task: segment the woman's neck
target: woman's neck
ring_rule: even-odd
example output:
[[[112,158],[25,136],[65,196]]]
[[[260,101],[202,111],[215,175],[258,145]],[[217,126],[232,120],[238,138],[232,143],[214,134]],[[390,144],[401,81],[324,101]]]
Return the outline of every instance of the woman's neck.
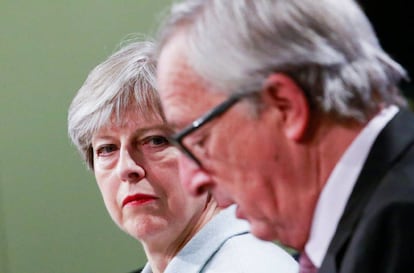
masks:
[[[177,234],[176,238],[168,243],[164,236],[156,235],[151,239],[143,241],[142,242],[147,258],[153,273],[163,273],[168,264],[190,240],[221,210],[213,199],[209,199],[201,213],[194,219],[187,224],[180,234]],[[165,233],[169,233],[167,229]]]

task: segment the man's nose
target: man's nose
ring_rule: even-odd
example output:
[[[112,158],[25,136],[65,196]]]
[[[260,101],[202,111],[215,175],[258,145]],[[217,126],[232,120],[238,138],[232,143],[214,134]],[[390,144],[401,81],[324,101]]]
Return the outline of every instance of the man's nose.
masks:
[[[214,184],[207,172],[203,168],[198,165],[191,159],[187,156],[181,153],[178,158],[180,178],[181,182],[186,190],[192,195],[197,196],[205,193],[209,191],[213,188]]]
[[[138,155],[134,155],[133,151],[130,151],[125,149],[121,149],[118,161],[117,168],[117,172],[119,177],[122,182],[131,182],[135,183],[142,179],[145,175],[146,173],[144,167],[139,164],[139,160],[135,157]]]

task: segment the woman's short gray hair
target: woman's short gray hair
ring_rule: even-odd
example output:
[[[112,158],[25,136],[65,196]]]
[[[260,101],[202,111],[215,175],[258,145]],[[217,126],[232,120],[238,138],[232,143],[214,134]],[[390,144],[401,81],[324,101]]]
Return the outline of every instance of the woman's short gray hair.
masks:
[[[183,32],[187,41],[187,61],[208,84],[223,92],[234,92],[256,83],[263,84],[263,80],[273,72],[287,73],[304,89],[311,105],[323,112],[335,115],[339,118],[350,118],[363,121],[377,111],[380,106],[392,104],[405,105],[406,103],[397,86],[400,80],[407,77],[404,69],[384,52],[379,43],[370,23],[360,8],[354,0],[191,0],[174,5],[159,34],[160,45],[157,53],[179,31]]]
[[[89,74],[86,80],[75,96],[69,108],[68,117],[68,131],[70,138],[77,148],[86,162],[89,168],[93,170],[93,162],[92,137],[99,129],[111,122],[121,123],[128,109],[135,109],[137,113],[146,117],[158,116],[165,120],[158,94],[156,90],[155,80],[156,66],[154,60],[151,56],[154,49],[154,44],[149,41],[134,41],[123,45],[118,51],[113,54],[106,60],[94,68]]]

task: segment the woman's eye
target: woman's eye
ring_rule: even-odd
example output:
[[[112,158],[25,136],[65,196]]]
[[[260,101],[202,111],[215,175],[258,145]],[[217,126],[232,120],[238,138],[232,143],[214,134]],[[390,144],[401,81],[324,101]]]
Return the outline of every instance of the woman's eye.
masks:
[[[167,138],[163,136],[150,136],[145,139],[143,144],[146,144],[154,146],[160,146],[167,145],[169,142]]]
[[[96,154],[99,156],[105,156],[113,152],[117,149],[116,145],[104,145],[102,146],[101,146],[97,149]]]

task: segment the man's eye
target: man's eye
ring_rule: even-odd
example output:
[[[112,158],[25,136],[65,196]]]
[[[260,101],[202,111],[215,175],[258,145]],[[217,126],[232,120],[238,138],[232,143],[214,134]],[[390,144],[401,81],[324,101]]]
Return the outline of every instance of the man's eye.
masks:
[[[105,156],[110,154],[116,150],[117,149],[116,145],[112,145],[112,144],[110,145],[105,145],[98,147],[97,151],[96,149],[96,154],[99,156]]]
[[[188,138],[188,141],[185,141],[187,146],[191,147],[195,147],[199,149],[200,148],[204,147],[205,143],[207,139],[207,136],[205,135],[196,135],[192,138]]]
[[[160,146],[167,145],[169,142],[167,138],[163,136],[151,136],[146,138],[145,138],[143,142],[144,146],[146,144],[153,146]]]

